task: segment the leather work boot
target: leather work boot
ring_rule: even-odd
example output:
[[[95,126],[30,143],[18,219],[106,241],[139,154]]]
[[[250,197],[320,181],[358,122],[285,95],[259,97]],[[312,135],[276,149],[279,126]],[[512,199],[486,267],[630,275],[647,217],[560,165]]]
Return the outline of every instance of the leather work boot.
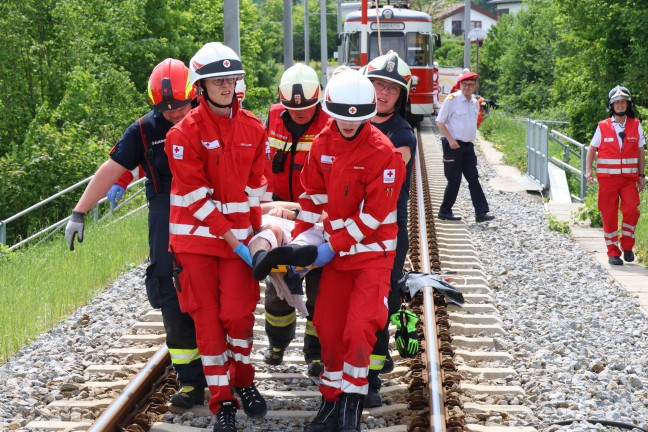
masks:
[[[628,251],[623,250],[623,258],[625,262],[632,262],[635,260],[635,256],[632,250]]]
[[[623,265],[623,262],[619,256],[610,256],[608,259],[609,264],[614,265]]]
[[[189,409],[196,405],[204,405],[205,396],[204,392],[204,388],[200,387],[187,386],[183,386],[171,397],[170,401],[172,405],[182,408]]]
[[[338,414],[338,420],[340,427],[340,432],[351,432],[360,431],[361,418],[363,409],[363,401],[364,397],[362,394],[350,393],[344,393],[340,399],[340,406]]]
[[[308,360],[307,363],[308,363],[307,370],[307,374],[312,377],[319,377],[324,370],[324,366],[321,360],[317,359],[312,359],[314,360]]]
[[[328,401],[322,398],[322,403],[316,416],[312,422],[305,425],[303,432],[339,432],[338,417],[339,405],[339,401]]]
[[[369,408],[374,408],[382,406],[382,400],[378,389],[373,388],[369,386],[368,394],[364,396],[364,407]]]
[[[254,383],[249,386],[241,388],[235,387],[235,392],[239,395],[244,412],[250,417],[255,418],[263,418],[267,413],[267,406],[263,397],[259,392]]]
[[[219,409],[216,414],[216,424],[214,425],[213,432],[236,432],[236,416],[237,406],[236,401],[232,400],[222,401]]]
[[[438,213],[438,217],[440,220],[457,221],[461,220],[462,219],[460,216],[456,216],[451,213]]]
[[[277,348],[270,346],[264,353],[264,360],[267,364],[275,366],[281,365],[282,363],[285,349]]]

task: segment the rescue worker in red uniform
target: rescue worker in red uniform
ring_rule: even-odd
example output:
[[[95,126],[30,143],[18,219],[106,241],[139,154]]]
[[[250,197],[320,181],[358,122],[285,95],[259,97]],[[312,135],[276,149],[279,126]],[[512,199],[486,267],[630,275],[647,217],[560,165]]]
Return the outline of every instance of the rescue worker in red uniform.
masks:
[[[172,255],[168,252],[169,236],[169,196],[171,185],[171,174],[164,148],[165,137],[169,129],[188,114],[197,97],[195,89],[189,82],[189,70],[181,60],[167,58],[154,68],[148,81],[148,102],[153,110],[131,124],[110,153],[110,157],[98,170],[75,207],[66,229],[66,237],[70,250],[74,249],[74,236],[83,241],[84,216],[109,190],[115,192],[114,196],[107,195],[115,206],[133,176],[129,170],[144,169],[147,179],[145,185],[148,204],[148,232],[150,263],[146,270],[145,284],[149,303],[154,308],[160,308],[166,335],[166,342],[179,384],[181,389],[171,397],[171,404],[184,408],[204,404],[204,389],[206,385],[201,362],[196,343],[196,335],[193,321],[188,314],[182,312],[172,280]],[[123,186],[116,184],[125,179]]]
[[[608,258],[610,265],[623,265],[623,261],[630,262],[634,261],[635,229],[640,216],[639,206],[640,202],[639,192],[645,188],[645,156],[644,151],[645,139],[640,122],[636,119],[633,111],[631,93],[626,87],[616,86],[608,94],[608,107],[611,117],[600,122],[590,144],[586,158],[586,179],[589,184],[594,183],[593,163],[598,153],[596,176],[599,184],[598,197],[598,207],[601,214]],[[621,237],[619,241],[619,230],[618,221],[619,201],[622,215]],[[623,250],[623,260],[620,258]]]
[[[398,228],[396,253],[390,281],[391,290],[389,294],[389,315],[397,313],[401,306],[402,284],[404,284],[403,269],[409,247],[408,234],[408,205],[411,176],[416,148],[416,137],[412,128],[405,118],[405,111],[411,80],[411,71],[407,64],[394,52],[390,52],[385,55],[376,58],[370,62],[364,72],[373,84],[377,98],[377,114],[371,119],[371,123],[388,137],[394,146],[401,154],[406,165],[406,176],[398,197],[397,212],[397,224]],[[381,381],[379,374],[393,371],[393,362],[388,352],[389,337],[388,324],[377,333],[377,341],[372,352],[369,376],[369,389],[364,401],[364,407],[377,407],[382,405],[380,393]]]
[[[324,228],[326,242],[319,246],[314,266],[324,266],[315,311],[314,322],[321,342],[324,367],[319,388],[323,398],[321,407],[314,420],[305,427],[304,432],[325,431],[359,431],[364,398],[368,390],[368,373],[371,353],[376,340],[376,332],[385,326],[388,315],[387,299],[390,289],[390,274],[394,261],[397,231],[396,207],[400,189],[405,176],[405,167],[401,155],[384,135],[367,121],[376,114],[376,93],[368,78],[353,70],[344,70],[331,78],[325,90],[323,108],[333,119],[315,139],[301,176],[305,192],[299,199],[302,210],[298,215],[293,237],[312,227],[325,210]]]
[[[323,129],[330,117],[321,108],[322,92],[317,72],[308,66],[298,63],[286,70],[282,75],[279,87],[280,103],[274,104],[271,108],[266,122],[269,150],[265,173],[268,180],[268,187],[265,200],[296,202],[298,198],[304,191],[300,179],[301,172],[315,136]],[[284,352],[295,336],[296,326],[296,312],[294,307],[278,297],[274,286],[267,281],[265,300],[265,326],[270,345],[264,354],[264,361],[272,366],[282,364]],[[305,276],[308,314],[303,349],[310,376],[319,376],[323,368],[321,361],[319,340],[312,320],[321,272],[321,269],[314,269]]]
[[[238,55],[230,48],[218,42],[204,44],[190,61],[191,82],[201,90],[200,105],[169,131],[165,148],[173,175],[171,191],[170,247],[175,256],[175,270],[179,283],[176,288],[182,309],[190,314],[195,322],[198,345],[210,394],[209,408],[216,416],[215,432],[236,431],[235,417],[238,404],[233,392],[239,395],[243,409],[249,417],[263,418],[267,411],[266,403],[254,384],[255,371],[250,359],[253,338],[254,310],[260,297],[258,282],[252,277],[250,252],[246,244],[261,224],[260,200],[266,190],[266,180],[263,174],[263,162],[267,137],[263,126],[253,114],[239,107],[234,85],[245,73]]]

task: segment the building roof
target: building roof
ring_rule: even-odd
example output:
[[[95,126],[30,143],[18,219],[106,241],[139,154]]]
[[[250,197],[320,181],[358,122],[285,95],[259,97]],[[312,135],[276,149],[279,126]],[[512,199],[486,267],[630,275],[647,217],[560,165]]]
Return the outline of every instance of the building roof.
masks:
[[[458,14],[464,12],[465,8],[465,4],[452,4],[454,5],[449,5],[439,10],[434,16],[433,21],[441,21],[447,18]],[[480,13],[496,21],[498,20],[498,16],[482,7],[471,3],[471,9]]]
[[[491,4],[520,4],[524,1],[522,0],[492,0],[487,3]]]

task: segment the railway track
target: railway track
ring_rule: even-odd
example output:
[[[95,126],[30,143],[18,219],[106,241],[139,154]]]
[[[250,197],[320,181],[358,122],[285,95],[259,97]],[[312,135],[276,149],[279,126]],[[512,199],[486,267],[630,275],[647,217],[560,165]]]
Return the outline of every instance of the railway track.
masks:
[[[530,432],[536,429],[525,427],[529,410],[523,406],[524,394],[522,388],[506,384],[517,373],[506,365],[512,358],[502,347],[505,338],[480,263],[465,222],[449,222],[434,220],[445,184],[439,143],[430,123],[426,120],[419,129],[420,171],[413,180],[410,214],[410,268],[417,271],[443,273],[464,294],[465,304],[461,308],[445,303],[438,294],[433,305],[426,297],[433,298],[432,292],[419,294],[412,301],[412,308],[421,314],[422,355],[414,359],[401,359],[396,351],[391,351],[396,367],[392,373],[383,375],[383,407],[364,410],[362,428],[386,432],[409,431],[503,431]],[[181,411],[167,404],[173,390],[173,378],[156,376],[168,370],[168,358],[160,347],[165,338],[160,312],[150,310],[116,346],[103,353],[97,364],[87,366],[79,383],[56,383],[64,397],[50,402],[40,419],[25,426],[30,430],[58,431],[65,430],[109,430],[187,432],[210,429],[213,416],[204,405]],[[257,386],[268,402],[267,418],[256,420],[237,414],[239,431],[276,431],[299,430],[316,413],[320,400],[316,379],[307,376],[301,349],[305,319],[298,320],[297,336],[286,352],[282,366],[269,366],[263,362],[261,353],[268,345],[264,330],[263,301],[256,308],[255,338],[252,358],[257,369]],[[119,395],[126,393],[131,398],[123,404],[138,405],[138,409],[149,408],[149,412],[130,419],[129,425],[115,426],[118,422],[101,415]],[[155,359],[139,377],[137,386],[130,382],[150,359]],[[119,409],[120,417],[130,410]]]

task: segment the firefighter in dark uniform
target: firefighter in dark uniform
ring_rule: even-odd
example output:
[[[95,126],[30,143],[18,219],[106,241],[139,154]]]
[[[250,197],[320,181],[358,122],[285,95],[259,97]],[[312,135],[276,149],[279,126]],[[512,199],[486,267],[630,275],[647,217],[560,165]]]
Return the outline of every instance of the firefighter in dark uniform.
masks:
[[[396,254],[390,280],[391,289],[388,300],[390,316],[399,311],[401,304],[401,291],[400,284],[404,284],[403,271],[406,256],[409,248],[407,223],[408,219],[408,205],[410,182],[416,147],[416,137],[411,126],[404,118],[407,99],[411,82],[411,72],[407,64],[394,52],[390,52],[371,61],[363,71],[372,83],[376,92],[377,106],[377,114],[371,119],[371,123],[388,137],[394,146],[401,154],[406,165],[406,177],[400,191],[397,206],[397,222],[398,228]],[[377,407],[382,405],[380,394],[381,380],[378,373],[387,373],[394,369],[388,349],[389,339],[388,324],[376,334],[377,340],[370,358],[370,368],[368,377],[369,385],[368,393],[364,401],[364,407]]]
[[[285,71],[281,78],[279,89],[280,103],[271,107],[266,123],[268,135],[268,159],[265,174],[268,181],[268,191],[265,200],[296,202],[304,191],[300,179],[301,171],[309,152],[314,138],[325,126],[330,117],[321,108],[322,92],[317,73],[311,68],[303,64],[296,64]],[[285,350],[295,336],[296,322],[296,310],[284,300],[278,298],[274,287],[267,282],[265,305],[266,330],[270,345],[264,355],[265,362],[271,365],[278,365],[282,363]],[[309,314],[307,321],[304,342],[304,352],[309,375],[318,377],[322,370],[319,341],[316,330],[312,323],[321,270],[316,268],[305,276],[307,300],[306,305]]]
[[[194,323],[189,314],[181,312],[176,292],[172,280],[172,254],[168,251],[169,243],[170,186],[172,177],[164,147],[167,131],[187,115],[196,99],[195,87],[189,84],[189,70],[182,61],[169,58],[157,65],[150,76],[148,87],[148,100],[152,110],[129,126],[115,147],[111,150],[110,157],[98,170],[75,207],[66,229],[66,237],[70,250],[74,250],[74,239],[75,233],[79,242],[83,242],[84,216],[109,190],[121,177],[130,175],[129,171],[141,166],[146,174],[146,194],[149,210],[148,220],[149,232],[150,263],[146,270],[145,284],[149,301],[152,307],[161,309],[166,335],[166,342],[181,389],[171,397],[171,404],[185,408],[204,404],[204,389],[206,385],[200,356],[197,349]]]

